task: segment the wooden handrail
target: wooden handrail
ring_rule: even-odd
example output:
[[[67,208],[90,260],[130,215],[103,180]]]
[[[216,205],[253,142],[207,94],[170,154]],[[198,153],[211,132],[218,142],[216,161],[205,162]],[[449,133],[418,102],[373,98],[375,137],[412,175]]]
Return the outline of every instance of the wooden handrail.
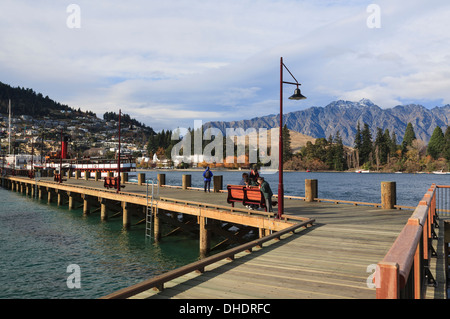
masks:
[[[312,225],[315,221],[314,219],[310,219],[301,223],[297,223],[287,228],[256,240],[241,245],[203,259],[201,260],[176,269],[134,285],[120,290],[100,298],[101,299],[125,299],[150,289],[155,288],[162,290],[164,283],[194,271],[204,272],[205,267],[218,261],[228,258],[233,260],[235,255],[244,251],[251,251],[252,248],[257,246],[262,247],[262,244],[273,239],[278,239],[285,233],[292,232],[301,227],[307,227],[307,225]]]
[[[413,294],[406,297],[421,298],[425,298],[425,290],[423,284],[425,280],[424,276],[431,276],[429,269],[429,260],[431,256],[430,252],[432,236],[431,235],[434,224],[436,212],[436,186],[434,183],[425,194],[394,243],[382,261],[378,263],[375,277],[376,291],[377,299],[387,299],[385,298],[400,299],[403,295],[402,291],[408,283],[410,287],[409,291]]]

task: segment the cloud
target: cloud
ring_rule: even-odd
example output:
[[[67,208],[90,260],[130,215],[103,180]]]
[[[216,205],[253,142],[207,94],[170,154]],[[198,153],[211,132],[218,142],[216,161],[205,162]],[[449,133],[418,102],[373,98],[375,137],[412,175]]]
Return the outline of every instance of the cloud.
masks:
[[[301,102],[283,101],[285,113],[312,106],[323,106],[336,99],[358,100],[368,98],[382,107],[391,107],[404,101],[435,102],[450,103],[449,79],[450,69],[450,32],[447,18],[450,14],[449,1],[435,0],[432,6],[417,0],[401,3],[384,0],[376,1],[381,10],[381,29],[369,29],[367,23],[369,2],[361,0],[348,1],[244,0],[217,1],[191,0],[143,1],[75,1],[81,9],[81,29],[67,28],[67,3],[4,0],[0,6],[0,81],[16,86],[29,87],[62,103],[91,110],[98,114],[118,108],[157,129],[166,129],[197,120],[236,120],[277,113],[279,109],[279,59],[283,55],[285,63],[302,85],[302,92],[309,99]],[[283,88],[286,98],[295,88],[285,84]],[[285,80],[292,80],[285,71]]]

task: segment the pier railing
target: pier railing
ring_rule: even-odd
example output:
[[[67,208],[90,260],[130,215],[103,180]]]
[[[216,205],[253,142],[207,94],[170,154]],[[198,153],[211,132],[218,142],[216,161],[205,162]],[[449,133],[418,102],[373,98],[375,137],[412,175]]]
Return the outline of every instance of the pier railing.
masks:
[[[430,269],[430,262],[431,258],[436,257],[436,252],[433,246],[433,239],[437,238],[434,230],[437,225],[438,216],[437,211],[437,203],[441,203],[440,211],[444,212],[448,210],[449,206],[448,198],[442,197],[446,194],[437,189],[448,189],[450,186],[438,186],[433,184],[428,190],[394,243],[382,261],[378,263],[375,275],[376,295],[377,299],[422,299],[426,297],[426,290],[428,286],[437,284]]]

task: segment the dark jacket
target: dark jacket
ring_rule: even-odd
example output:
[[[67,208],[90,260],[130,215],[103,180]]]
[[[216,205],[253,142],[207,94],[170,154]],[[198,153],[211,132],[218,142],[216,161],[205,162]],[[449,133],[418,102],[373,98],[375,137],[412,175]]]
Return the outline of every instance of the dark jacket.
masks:
[[[264,181],[263,181],[260,187],[260,189],[263,194],[265,198],[271,198],[273,195],[272,191],[268,182]]]

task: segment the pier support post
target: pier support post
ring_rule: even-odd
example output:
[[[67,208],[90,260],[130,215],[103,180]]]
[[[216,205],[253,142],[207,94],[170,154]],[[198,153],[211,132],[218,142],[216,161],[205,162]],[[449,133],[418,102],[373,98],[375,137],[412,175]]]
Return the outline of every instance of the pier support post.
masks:
[[[396,204],[396,182],[381,182],[381,203],[382,209],[394,209]]]
[[[90,204],[88,199],[88,195],[82,194],[81,196],[83,200],[83,215],[89,215],[90,213]]]
[[[166,175],[164,174],[159,174],[157,175],[158,185],[159,187],[166,184],[166,178],[165,180]]]
[[[62,195],[60,190],[55,191],[57,192],[57,205],[60,206],[62,205]]]
[[[318,181],[315,179],[306,179],[305,182],[305,201],[308,202],[314,202],[318,195]]]
[[[191,187],[191,175],[182,175],[182,189],[188,189],[186,188]]]
[[[205,217],[199,216],[199,220],[200,238],[199,242],[200,244],[200,257],[201,259],[205,258],[208,254],[210,250],[210,232],[207,225],[207,218]]]
[[[219,191],[223,189],[223,176],[221,175],[216,175],[218,176],[213,176],[213,182],[214,192],[216,193],[221,192]]]
[[[102,198],[99,198],[99,200],[101,208],[101,221],[106,221],[108,219],[108,215],[106,205],[106,199]]]
[[[68,209],[71,210],[73,209],[74,205],[74,200],[73,196],[74,197],[72,193],[71,192],[67,192],[68,198]]]
[[[78,179],[80,178],[81,174],[82,173],[78,170],[76,170],[75,173],[75,178]]]
[[[97,181],[101,180],[101,172],[97,171],[96,170],[94,178],[96,182]]]
[[[138,185],[140,186],[145,183],[145,173],[138,173]]]
[[[50,203],[52,202],[52,196],[53,198],[52,190],[51,188],[47,188],[47,202]]]
[[[163,214],[163,210],[161,209],[157,210],[156,207],[153,207],[154,211],[153,210],[153,215],[154,217],[153,222],[154,238],[155,242],[159,242],[161,238],[161,229],[160,218],[159,214]]]
[[[123,229],[128,229],[130,228],[130,224],[129,203],[125,202],[122,202],[123,220]]]
[[[84,180],[87,180],[87,182],[90,178],[90,171],[86,170],[84,173]]]
[[[38,186],[38,199],[41,200],[42,200],[43,196],[43,188],[40,186]]]

